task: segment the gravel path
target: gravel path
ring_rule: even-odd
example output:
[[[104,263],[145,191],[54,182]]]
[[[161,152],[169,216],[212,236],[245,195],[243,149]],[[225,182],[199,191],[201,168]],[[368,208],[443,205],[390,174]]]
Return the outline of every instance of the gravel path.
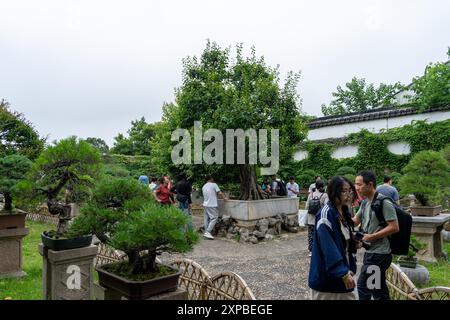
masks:
[[[191,253],[172,255],[165,254],[161,257],[163,261],[181,257],[185,257],[193,260],[200,264],[211,276],[224,271],[232,271],[240,275],[246,282],[253,292],[257,299],[309,299],[309,289],[307,285],[307,279],[309,271],[309,260],[307,248],[307,230],[296,233],[286,233],[287,240],[276,239],[266,242],[261,242],[257,244],[243,244],[224,238],[217,238],[213,241],[202,238]],[[200,218],[193,216],[195,225],[201,224]]]

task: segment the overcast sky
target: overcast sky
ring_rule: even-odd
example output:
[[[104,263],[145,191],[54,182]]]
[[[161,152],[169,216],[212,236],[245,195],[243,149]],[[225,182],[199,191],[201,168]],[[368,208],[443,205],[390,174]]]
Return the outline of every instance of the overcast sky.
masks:
[[[205,47],[206,39],[211,39],[224,47],[243,42],[247,49],[254,45],[258,55],[264,55],[268,64],[274,66],[279,64],[282,77],[290,70],[303,72],[297,89],[303,100],[302,110],[308,114],[321,115],[320,107],[322,103],[328,103],[337,85],[343,85],[355,76],[376,84],[400,82],[408,84],[413,76],[422,74],[427,63],[447,60],[446,52],[450,42],[450,1],[446,0],[290,1],[205,0],[199,1],[158,1],[42,0],[38,1],[0,0],[0,97],[8,100],[14,109],[24,113],[42,135],[49,135],[50,141],[71,135],[100,137],[112,145],[113,137],[129,128],[131,121],[142,116],[151,122],[160,120],[162,103],[174,100],[174,88],[181,85],[182,58],[200,54]]]

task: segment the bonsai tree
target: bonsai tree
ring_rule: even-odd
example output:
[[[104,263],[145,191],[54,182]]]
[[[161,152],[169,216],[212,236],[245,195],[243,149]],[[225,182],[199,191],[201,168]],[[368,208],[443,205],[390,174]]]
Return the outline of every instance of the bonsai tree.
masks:
[[[175,207],[171,206],[162,206],[156,203],[146,187],[134,180],[124,179],[114,179],[101,181],[94,190],[90,201],[82,208],[80,216],[76,217],[70,227],[69,233],[73,235],[92,233],[96,235],[100,241],[126,253],[128,262],[104,266],[106,270],[133,280],[145,280],[150,274],[162,272],[156,263],[156,256],[162,252],[184,252],[192,249],[193,244],[199,239],[194,231],[187,227],[188,217]]]
[[[408,250],[407,258],[413,261],[418,251],[425,249],[427,246],[427,245],[419,240],[413,235],[412,235],[410,239],[409,252]]]
[[[25,177],[26,173],[31,169],[32,163],[27,157],[18,155],[11,155],[0,158],[0,191],[4,196],[5,200],[4,211],[11,212],[13,209],[12,202],[13,204],[13,189],[18,182]]]
[[[442,194],[448,193],[450,186],[450,166],[438,151],[423,151],[418,153],[417,153],[403,170],[404,174],[399,181],[399,185],[402,195],[413,194],[422,206],[427,206],[432,203],[438,203],[442,196]]]
[[[46,201],[49,212],[54,215],[59,215],[59,221],[56,233],[56,237],[60,237],[65,233],[68,223],[71,218],[71,208],[70,203],[73,194],[88,187],[92,187],[100,169],[100,154],[90,144],[84,141],[80,141],[75,137],[71,137],[60,141],[53,146],[48,147],[39,157],[35,162],[26,180],[18,185],[21,195],[22,200],[39,203]],[[83,200],[78,197],[78,201]]]

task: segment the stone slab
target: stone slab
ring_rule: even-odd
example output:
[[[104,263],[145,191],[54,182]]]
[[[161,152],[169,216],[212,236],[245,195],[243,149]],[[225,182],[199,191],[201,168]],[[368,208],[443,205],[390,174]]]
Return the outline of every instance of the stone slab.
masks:
[[[219,199],[218,202],[219,216],[229,216],[234,219],[245,221],[257,220],[275,216],[283,213],[289,215],[297,215],[299,208],[299,198],[293,198],[281,197],[283,198],[278,198],[248,201],[240,200],[225,200]]]

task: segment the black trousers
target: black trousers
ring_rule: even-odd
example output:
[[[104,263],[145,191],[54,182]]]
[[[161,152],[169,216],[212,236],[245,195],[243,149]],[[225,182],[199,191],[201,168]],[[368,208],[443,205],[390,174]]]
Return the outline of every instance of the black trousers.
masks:
[[[308,225],[308,251],[311,252],[312,252],[312,248],[314,233],[315,226],[313,225]]]
[[[357,285],[359,300],[369,300],[373,297],[374,300],[390,300],[389,291],[386,282],[386,271],[389,267],[392,261],[392,254],[387,254],[367,253],[367,251],[364,255],[363,265],[358,280]]]

